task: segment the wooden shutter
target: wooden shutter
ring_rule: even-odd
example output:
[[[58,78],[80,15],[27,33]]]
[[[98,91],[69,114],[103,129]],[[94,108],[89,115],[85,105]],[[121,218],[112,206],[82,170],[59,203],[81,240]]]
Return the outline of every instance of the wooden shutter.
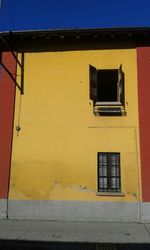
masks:
[[[89,64],[89,69],[90,85],[90,99],[94,101],[95,103],[97,100],[97,83],[98,75],[97,71],[98,72],[96,68],[90,65]]]
[[[124,98],[125,100],[124,95],[124,74],[122,70],[122,64],[121,64],[118,70],[118,100],[124,107]]]

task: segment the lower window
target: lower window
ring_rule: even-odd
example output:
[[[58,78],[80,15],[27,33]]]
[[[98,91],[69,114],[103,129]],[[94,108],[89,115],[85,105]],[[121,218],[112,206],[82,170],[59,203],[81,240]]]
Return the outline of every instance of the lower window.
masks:
[[[120,153],[116,152],[98,152],[97,159],[98,157],[98,192],[121,192],[121,185],[120,166]]]

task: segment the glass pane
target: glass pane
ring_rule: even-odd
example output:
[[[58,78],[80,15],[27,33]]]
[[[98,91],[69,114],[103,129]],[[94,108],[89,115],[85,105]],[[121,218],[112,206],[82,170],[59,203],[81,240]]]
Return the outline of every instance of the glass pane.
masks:
[[[99,155],[99,164],[102,165],[103,161],[103,156],[101,155]]]
[[[116,154],[116,165],[119,166],[120,164],[120,155],[118,154]]]
[[[116,165],[116,156],[115,155],[111,155],[110,158],[110,164],[112,165]]]
[[[116,182],[117,181],[116,178],[112,178],[111,181],[111,187],[115,189],[117,185]]]
[[[103,179],[101,177],[99,180],[99,187],[102,188],[103,188]]]
[[[102,165],[107,165],[107,156],[105,155],[103,155],[102,160]]]
[[[120,175],[119,167],[117,167],[116,170],[116,176],[119,177]]]
[[[116,182],[117,188],[120,188],[120,180],[117,178]]]
[[[107,188],[107,178],[103,178],[103,184],[104,186],[102,187]]]
[[[116,166],[111,166],[111,176],[116,176]]]
[[[107,167],[103,167],[103,174],[102,175],[106,177],[107,177]]]

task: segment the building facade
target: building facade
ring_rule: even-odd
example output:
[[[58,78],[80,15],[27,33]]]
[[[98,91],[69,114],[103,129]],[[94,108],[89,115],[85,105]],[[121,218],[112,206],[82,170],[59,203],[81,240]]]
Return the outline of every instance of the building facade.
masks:
[[[0,133],[1,137],[0,148],[0,181],[2,185],[0,191],[1,206],[0,218],[19,219],[82,221],[103,221],[146,222],[150,221],[150,197],[149,180],[150,174],[148,157],[150,149],[149,134],[150,121],[149,116],[149,95],[150,33],[150,29],[115,29],[107,30],[76,30],[54,31],[1,33],[2,51],[0,78],[1,82],[0,89]]]

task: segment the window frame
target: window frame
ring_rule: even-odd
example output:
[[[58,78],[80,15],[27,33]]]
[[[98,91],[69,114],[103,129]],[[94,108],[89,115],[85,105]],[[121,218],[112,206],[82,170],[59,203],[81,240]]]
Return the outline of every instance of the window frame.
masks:
[[[98,190],[97,194],[106,195],[119,195],[123,196],[124,195],[121,191],[122,187],[121,186],[121,157],[120,152],[97,152],[97,190]],[[105,176],[104,171],[104,164],[100,165],[100,156],[105,156],[107,159],[107,164],[105,165],[106,169],[105,170],[107,173]],[[111,164],[110,161],[111,156],[118,156],[118,164],[114,165]],[[115,168],[116,173],[118,170],[118,174],[114,175],[112,175],[112,167],[116,167]],[[102,188],[100,185],[100,179],[103,180],[102,184],[103,186]],[[102,176],[100,172],[100,171],[100,167],[103,174]],[[113,187],[114,183],[113,182],[115,179],[115,188]],[[106,182],[104,184],[104,177],[106,180]],[[105,187],[105,185],[107,182],[107,187]],[[109,180],[111,180],[110,184],[109,181]],[[119,182],[116,181],[119,180]],[[106,170],[107,168],[107,172]],[[108,175],[109,173],[109,177]]]

